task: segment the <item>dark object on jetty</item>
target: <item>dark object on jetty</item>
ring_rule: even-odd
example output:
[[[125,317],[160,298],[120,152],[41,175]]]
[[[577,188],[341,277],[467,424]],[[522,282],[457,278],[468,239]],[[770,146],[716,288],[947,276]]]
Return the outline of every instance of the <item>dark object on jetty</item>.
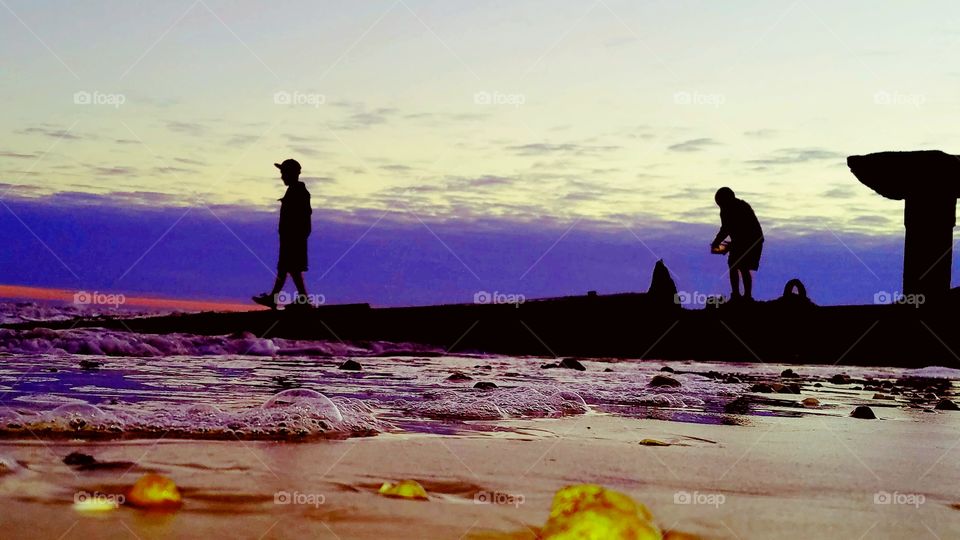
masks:
[[[937,150],[930,151],[884,152],[848,157],[847,162],[853,174],[863,183],[884,197],[895,200],[904,200],[904,215],[905,237],[904,250],[903,295],[922,294],[927,302],[939,300],[946,296],[950,289],[953,245],[953,229],[956,223],[956,205],[960,192],[960,158]]]

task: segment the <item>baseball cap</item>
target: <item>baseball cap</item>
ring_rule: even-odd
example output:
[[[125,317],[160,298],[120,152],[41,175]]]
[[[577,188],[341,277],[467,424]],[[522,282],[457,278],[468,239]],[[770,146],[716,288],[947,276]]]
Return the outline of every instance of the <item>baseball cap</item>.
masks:
[[[276,167],[282,171],[285,170],[292,170],[301,171],[301,165],[296,160],[292,159],[287,159],[280,163],[274,163],[275,167]]]

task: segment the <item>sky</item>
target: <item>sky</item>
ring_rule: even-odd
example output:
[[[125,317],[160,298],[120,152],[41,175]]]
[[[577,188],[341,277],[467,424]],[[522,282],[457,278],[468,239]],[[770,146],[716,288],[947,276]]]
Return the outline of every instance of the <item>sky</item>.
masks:
[[[768,242],[757,284],[759,296],[776,297],[787,278],[800,277],[821,303],[869,303],[878,291],[898,291],[902,252],[902,203],[884,199],[856,181],[845,165],[845,156],[885,150],[955,149],[960,72],[952,60],[960,48],[960,7],[953,2],[683,1],[566,1],[460,2],[401,0],[353,2],[138,1],[38,2],[0,1],[0,90],[5,104],[0,123],[0,226],[7,254],[0,261],[2,284],[237,301],[268,288],[276,251],[275,222],[282,185],[272,164],[290,157],[300,160],[316,213],[307,285],[338,301],[367,301],[381,306],[470,300],[477,290],[498,290],[534,296],[645,290],[654,261],[663,257],[682,290],[726,292],[725,261],[705,253],[719,220],[712,194],[726,184],[753,205],[765,227]]]

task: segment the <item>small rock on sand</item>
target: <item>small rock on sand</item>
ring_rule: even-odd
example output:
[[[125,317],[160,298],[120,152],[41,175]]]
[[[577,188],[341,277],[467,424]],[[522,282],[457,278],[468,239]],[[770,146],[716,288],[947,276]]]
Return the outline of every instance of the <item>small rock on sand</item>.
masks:
[[[653,377],[649,383],[649,386],[656,387],[680,387],[681,383],[675,379],[667,376],[661,375],[657,375]]]
[[[72,452],[66,456],[62,460],[64,464],[74,466],[80,466],[91,465],[97,462],[93,456],[79,452]]]
[[[668,366],[664,366],[660,368],[660,371],[665,372],[674,373],[675,371],[674,369]]]
[[[746,396],[741,396],[724,405],[724,412],[732,414],[747,414],[749,411],[749,400]]]
[[[775,390],[770,384],[766,383],[756,383],[751,387],[750,391],[760,393],[771,393]]]
[[[828,381],[834,384],[840,385],[844,384],[850,384],[850,376],[843,374],[836,374]]]
[[[343,370],[354,371],[358,371],[362,370],[361,364],[351,359],[348,359],[338,366],[338,369]]]
[[[799,374],[798,376],[792,369],[788,368],[788,369],[782,371],[781,373],[781,377],[786,378],[799,378]]]
[[[813,397],[808,397],[801,401],[802,405],[806,407],[819,407],[820,403],[818,399]]]
[[[468,381],[473,378],[461,372],[453,372],[446,380],[453,381]]]
[[[866,406],[858,406],[851,412],[850,416],[855,418],[864,419],[877,419],[873,411],[870,407]]]
[[[485,390],[494,389],[498,387],[495,383],[487,381],[482,381],[475,383],[474,388]]]
[[[943,398],[936,404],[935,409],[940,410],[949,410],[953,411],[960,410],[960,407],[955,403],[949,399]]]
[[[580,371],[585,371],[586,369],[579,361],[574,358],[565,358],[558,364],[560,368],[572,369]]]

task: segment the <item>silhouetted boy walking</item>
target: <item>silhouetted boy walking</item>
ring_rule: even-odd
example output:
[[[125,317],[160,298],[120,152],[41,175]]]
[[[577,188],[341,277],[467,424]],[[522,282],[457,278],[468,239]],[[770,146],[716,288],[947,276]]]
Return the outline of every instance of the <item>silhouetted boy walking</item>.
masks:
[[[281,205],[279,224],[279,236],[280,244],[276,278],[272,293],[265,293],[252,298],[256,303],[276,309],[278,303],[277,298],[285,284],[287,273],[291,277],[299,293],[290,306],[309,306],[307,294],[302,273],[308,269],[307,241],[311,231],[311,216],[310,195],[304,183],[298,180],[302,168],[296,160],[288,159],[279,164],[273,164],[280,170],[282,179],[287,188],[284,196],[280,199]]]

